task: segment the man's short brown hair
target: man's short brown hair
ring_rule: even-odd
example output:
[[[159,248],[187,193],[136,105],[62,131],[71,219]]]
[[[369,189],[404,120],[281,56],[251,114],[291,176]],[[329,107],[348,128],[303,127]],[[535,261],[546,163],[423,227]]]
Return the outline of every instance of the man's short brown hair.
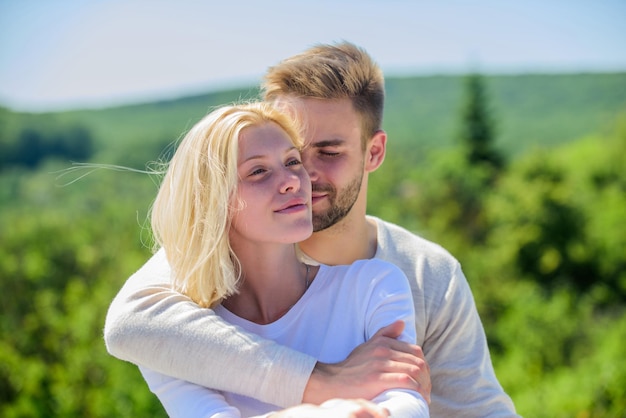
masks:
[[[363,142],[369,140],[375,132],[381,129],[384,103],[384,77],[382,71],[365,50],[347,42],[334,44],[318,44],[269,68],[262,84],[263,97],[271,102],[282,96],[301,97],[325,99],[350,99],[355,110],[361,118]]]

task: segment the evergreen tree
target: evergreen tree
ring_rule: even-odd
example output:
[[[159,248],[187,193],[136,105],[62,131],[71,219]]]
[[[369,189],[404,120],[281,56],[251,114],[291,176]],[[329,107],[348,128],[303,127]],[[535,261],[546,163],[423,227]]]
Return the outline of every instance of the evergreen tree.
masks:
[[[477,73],[472,73],[467,76],[464,81],[465,95],[465,100],[462,107],[462,119],[460,139],[465,148],[467,159],[470,165],[476,166],[480,165],[489,167],[494,170],[494,175],[503,167],[504,161],[503,157],[494,147],[494,124],[489,112],[488,100],[483,78]]]

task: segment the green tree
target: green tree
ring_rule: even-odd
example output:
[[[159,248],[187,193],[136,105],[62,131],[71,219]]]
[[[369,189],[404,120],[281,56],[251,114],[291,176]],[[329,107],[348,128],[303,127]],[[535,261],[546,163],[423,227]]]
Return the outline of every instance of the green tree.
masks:
[[[461,126],[460,139],[465,149],[467,160],[472,165],[485,165],[495,170],[496,172],[502,168],[504,164],[504,157],[494,148],[495,136],[494,122],[490,112],[487,94],[483,78],[477,73],[471,73],[464,79],[465,96],[461,112]]]

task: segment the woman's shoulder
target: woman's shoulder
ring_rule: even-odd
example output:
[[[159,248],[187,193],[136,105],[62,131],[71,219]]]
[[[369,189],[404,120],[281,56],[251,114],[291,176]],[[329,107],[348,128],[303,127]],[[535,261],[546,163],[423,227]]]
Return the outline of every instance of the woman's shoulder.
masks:
[[[406,277],[402,270],[393,263],[377,258],[357,260],[351,264],[347,265],[336,265],[332,266],[321,264],[320,273],[328,282],[336,285],[340,284],[347,287],[353,286],[355,289],[366,287],[368,288],[381,281],[400,280],[404,282],[408,282]]]

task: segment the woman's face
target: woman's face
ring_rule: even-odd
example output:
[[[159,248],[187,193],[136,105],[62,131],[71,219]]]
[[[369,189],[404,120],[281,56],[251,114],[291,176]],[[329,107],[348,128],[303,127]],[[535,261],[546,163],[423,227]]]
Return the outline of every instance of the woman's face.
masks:
[[[231,242],[238,239],[268,243],[296,243],[309,237],[312,233],[311,204],[311,185],[309,177],[302,164],[300,154],[286,133],[276,123],[266,123],[261,125],[245,128],[242,132],[239,139],[238,172],[239,180],[237,193],[233,201],[235,211],[230,233]]]

